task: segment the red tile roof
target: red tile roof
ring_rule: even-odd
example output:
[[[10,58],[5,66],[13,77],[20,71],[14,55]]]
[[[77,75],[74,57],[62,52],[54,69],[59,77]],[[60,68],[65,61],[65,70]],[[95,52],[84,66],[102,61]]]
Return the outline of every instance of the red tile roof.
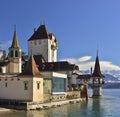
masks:
[[[40,74],[40,73],[34,59],[32,55],[32,58],[31,56],[27,63],[23,72],[22,75],[27,75],[38,76],[42,76],[42,74]]]

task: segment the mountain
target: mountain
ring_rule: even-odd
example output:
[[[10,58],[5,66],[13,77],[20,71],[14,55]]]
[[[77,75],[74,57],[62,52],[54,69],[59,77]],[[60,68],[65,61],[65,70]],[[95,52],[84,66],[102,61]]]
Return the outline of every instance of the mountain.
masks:
[[[109,89],[107,88],[112,89],[120,89],[120,71],[117,71],[114,70],[110,71],[103,71],[103,73],[105,77],[104,80],[105,78],[105,85],[102,87],[105,88]]]
[[[113,89],[120,88],[120,71],[112,70],[110,71],[102,71],[102,72],[105,77],[104,76],[105,81],[105,85],[104,83],[103,88],[109,88]],[[89,71],[84,71],[81,73],[85,74],[89,74]]]
[[[120,71],[117,71],[113,70],[111,71],[103,71],[102,73],[104,74],[105,78],[104,78],[106,82],[110,82],[108,83],[112,82],[110,83],[115,82],[120,82]]]

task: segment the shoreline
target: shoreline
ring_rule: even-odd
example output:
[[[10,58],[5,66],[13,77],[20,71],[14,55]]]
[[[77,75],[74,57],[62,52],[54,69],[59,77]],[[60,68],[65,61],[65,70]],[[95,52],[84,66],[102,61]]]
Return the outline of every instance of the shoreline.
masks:
[[[55,102],[51,102],[39,104],[40,103],[36,104],[32,104],[28,105],[27,111],[36,110],[45,110],[46,109],[59,107],[63,105],[72,104],[83,102],[87,101],[86,100],[85,98],[77,98],[79,99],[74,99],[61,101]]]
[[[43,103],[35,102],[29,102],[23,103],[26,105],[22,106],[24,105],[5,105],[0,107],[0,112],[7,111],[26,111],[41,110],[45,110],[51,108],[55,108],[59,107],[63,105],[72,104],[84,102],[89,101],[85,99],[87,98],[77,98],[77,99],[63,100],[64,101],[52,102]]]

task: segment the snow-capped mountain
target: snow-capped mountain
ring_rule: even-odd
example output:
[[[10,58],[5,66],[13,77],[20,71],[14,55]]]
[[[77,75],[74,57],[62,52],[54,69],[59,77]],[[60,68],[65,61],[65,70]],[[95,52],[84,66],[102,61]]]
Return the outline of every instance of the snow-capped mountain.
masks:
[[[112,70],[110,71],[102,71],[102,73],[105,77],[104,78],[106,82],[120,82],[120,71]],[[83,74],[90,74],[90,73],[87,69],[86,71],[82,71]]]
[[[120,90],[120,71],[110,70],[112,71],[102,71],[102,73],[105,77],[104,76],[105,81],[105,85],[103,85],[103,88],[110,88],[114,89],[119,88]],[[89,74],[91,73],[87,70],[82,72],[84,74]]]
[[[114,70],[110,71],[103,71],[102,73],[104,74],[105,78],[104,78],[106,82],[120,82],[120,71],[117,71]]]

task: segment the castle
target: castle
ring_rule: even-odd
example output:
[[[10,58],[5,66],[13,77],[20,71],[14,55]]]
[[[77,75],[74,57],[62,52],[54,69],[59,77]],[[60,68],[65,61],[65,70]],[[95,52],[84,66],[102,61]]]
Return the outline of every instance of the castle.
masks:
[[[28,61],[25,61],[22,56],[22,50],[20,47],[17,36],[16,29],[14,31],[13,40],[11,46],[9,49],[8,56],[3,50],[2,56],[0,62],[0,99],[5,100],[15,100],[29,102],[46,102],[53,101],[64,100],[69,97],[76,98],[81,98],[80,91],[75,89],[80,85],[80,82],[85,80],[85,75],[80,75],[80,71],[78,66],[74,64],[72,64],[67,61],[57,61],[57,56],[58,42],[54,34],[53,33],[49,33],[45,25],[41,25],[36,29],[35,29],[33,34],[28,40]],[[98,77],[96,73],[101,71],[96,70],[99,67],[95,67],[95,74],[94,72],[92,76],[93,77]],[[91,78],[91,75],[87,75],[87,80]]]

